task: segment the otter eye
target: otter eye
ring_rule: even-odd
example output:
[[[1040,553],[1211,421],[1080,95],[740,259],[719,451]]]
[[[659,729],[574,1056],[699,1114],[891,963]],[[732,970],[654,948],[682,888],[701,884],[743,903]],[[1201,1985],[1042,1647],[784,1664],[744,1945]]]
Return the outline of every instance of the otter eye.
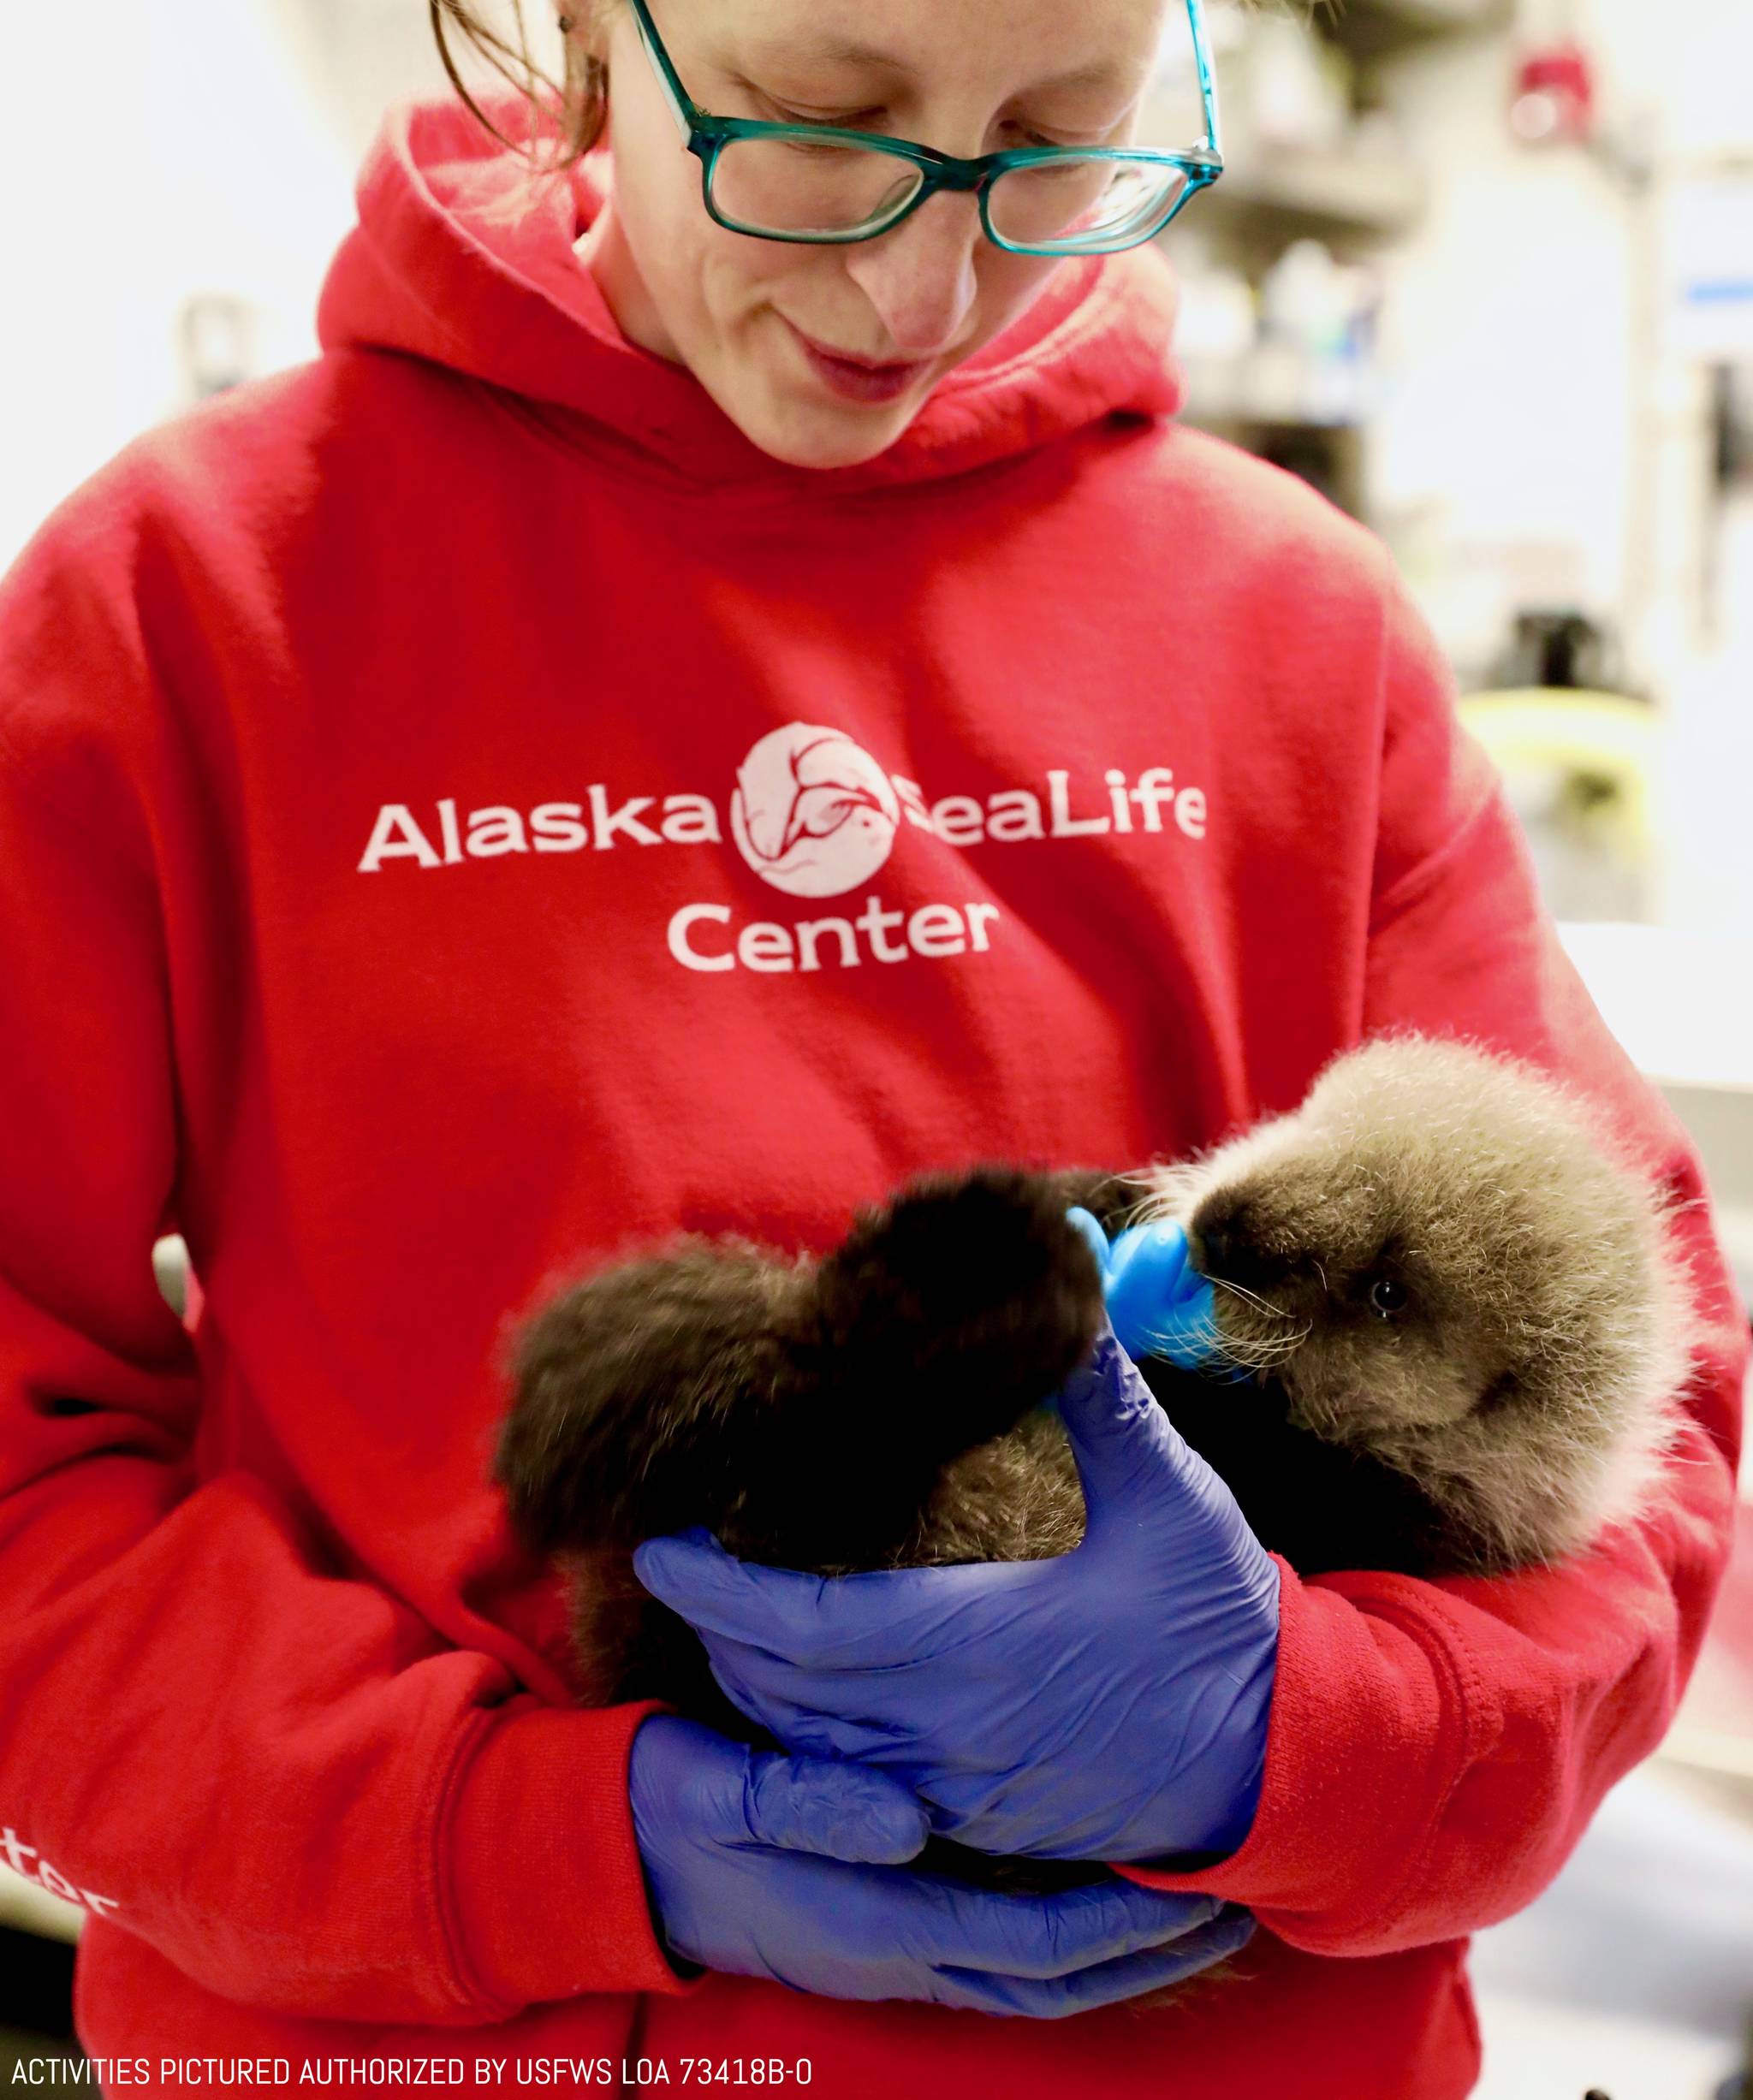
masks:
[[[1391,1278],[1379,1278],[1373,1283],[1370,1293],[1370,1302],[1372,1311],[1383,1319],[1391,1318],[1404,1308],[1407,1302],[1408,1294],[1404,1285]]]

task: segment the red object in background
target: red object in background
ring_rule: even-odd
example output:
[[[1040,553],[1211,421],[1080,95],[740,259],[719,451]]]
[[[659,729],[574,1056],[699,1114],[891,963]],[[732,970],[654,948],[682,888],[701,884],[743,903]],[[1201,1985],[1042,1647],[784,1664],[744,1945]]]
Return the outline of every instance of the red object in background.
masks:
[[[1530,50],[1518,63],[1510,110],[1511,129],[1518,139],[1529,144],[1584,143],[1592,134],[1595,113],[1595,76],[1591,61],[1576,39],[1566,37]]]

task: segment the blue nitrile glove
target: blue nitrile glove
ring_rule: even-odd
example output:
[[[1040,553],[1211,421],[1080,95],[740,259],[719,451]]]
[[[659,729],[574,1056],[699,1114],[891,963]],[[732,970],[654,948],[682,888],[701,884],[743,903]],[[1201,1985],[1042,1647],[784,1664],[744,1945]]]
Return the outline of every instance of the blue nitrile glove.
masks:
[[[1279,1574],[1220,1477],[1180,1437],[1106,1324],[1090,1357],[1057,1397],[1088,1506],[1086,1537],[1072,1553],[1046,1560],[865,1573],[833,1579],[737,1562],[704,1529],[645,1542],[633,1556],[639,1581],[702,1634],[718,1682],[733,1702],[793,1753],[856,1760],[886,1770],[930,1806],[933,1830],[986,1853],[1127,1863],[1241,1845],[1257,1807],[1277,1654]]]
[[[926,1812],[894,1779],[862,1767],[758,1752],[680,1716],[652,1715],[634,1733],[628,1775],[633,1825],[657,1924],[672,1954],[706,1967],[767,1978],[799,1990],[853,2000],[911,1999],[995,2013],[1059,2018],[1179,1981],[1240,1948],[1255,1929],[1250,1913],[1210,1898],[1148,1890],[1120,1878],[1043,1897],[981,1890],[906,1866],[927,1836]]]
[[[1186,1368],[1221,1373],[1226,1361],[1215,1321],[1213,1284],[1190,1265],[1186,1234],[1180,1225],[1164,1220],[1126,1229],[1110,1243],[1096,1218],[1080,1207],[1072,1207],[1066,1214],[1088,1241],[1102,1271],[1104,1297],[1110,1325],[1128,1356],[1160,1356]],[[1251,1374],[1246,1367],[1228,1367],[1231,1381],[1246,1380]]]

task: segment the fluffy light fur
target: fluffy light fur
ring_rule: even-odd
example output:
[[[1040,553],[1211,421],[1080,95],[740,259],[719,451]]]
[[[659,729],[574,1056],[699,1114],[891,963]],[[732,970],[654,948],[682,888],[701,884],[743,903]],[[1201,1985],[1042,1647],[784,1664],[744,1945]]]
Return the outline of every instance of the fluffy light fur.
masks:
[[[1299,1109],[1186,1161],[1150,1169],[1135,1219],[1177,1220],[1187,1229],[1193,1261],[1214,1277],[1218,1342],[1233,1360],[1257,1366],[1286,1395],[1290,1421],[1330,1441],[1365,1449],[1417,1480],[1477,1531],[1486,1565],[1551,1563],[1578,1549],[1607,1526],[1636,1518],[1661,1491],[1663,1462],[1677,1435],[1697,1318],[1691,1284],[1669,1250],[1670,1196],[1617,1152],[1584,1100],[1532,1068],[1455,1041],[1384,1035],[1328,1065]],[[1370,1308],[1369,1288],[1384,1276],[1405,1287],[1405,1307],[1387,1320]]]

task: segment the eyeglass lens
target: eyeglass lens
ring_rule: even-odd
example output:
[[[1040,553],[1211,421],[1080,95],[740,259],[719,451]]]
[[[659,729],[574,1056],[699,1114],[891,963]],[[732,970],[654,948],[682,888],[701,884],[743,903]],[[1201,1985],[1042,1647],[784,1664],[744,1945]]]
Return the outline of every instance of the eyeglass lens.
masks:
[[[752,231],[801,235],[843,234],[879,225],[900,213],[920,188],[921,172],[895,156],[836,143],[783,139],[730,140],[720,151],[713,169],[713,203],[722,217]],[[1173,166],[1076,157],[1006,170],[993,184],[988,199],[992,227],[1001,239],[1025,246],[1122,238],[1152,227],[1169,212],[1186,186],[1186,174]]]

